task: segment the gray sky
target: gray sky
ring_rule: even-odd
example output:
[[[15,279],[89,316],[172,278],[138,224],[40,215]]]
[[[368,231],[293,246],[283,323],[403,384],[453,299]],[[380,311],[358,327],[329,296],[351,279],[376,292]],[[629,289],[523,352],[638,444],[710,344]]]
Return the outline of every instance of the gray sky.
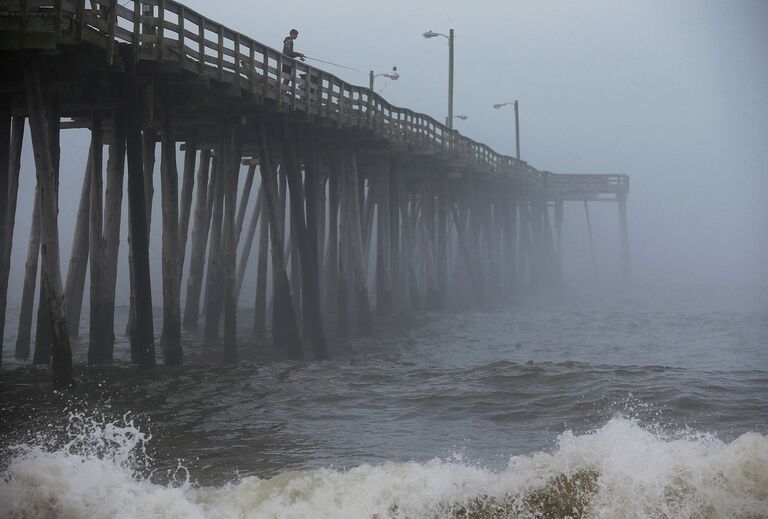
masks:
[[[420,34],[428,29],[444,33],[456,29],[455,113],[467,113],[469,120],[455,122],[461,132],[507,154],[515,152],[511,109],[493,110],[493,103],[516,99],[520,101],[522,154],[534,167],[560,172],[610,172],[631,174],[630,229],[635,270],[641,276],[675,279],[768,283],[768,203],[768,3],[762,0],[622,1],[609,0],[419,1],[358,2],[346,0],[267,2],[232,0],[215,9],[204,0],[190,0],[191,7],[278,49],[292,26],[301,32],[295,48],[305,54],[360,69],[382,72],[397,64],[402,77],[398,82],[380,81],[376,87],[389,101],[444,119],[447,101],[447,43],[444,38],[424,39]],[[615,206],[595,209],[599,238],[615,243]],[[331,67],[325,68],[352,83],[367,84],[365,75]],[[575,252],[585,239],[580,224],[566,243]],[[583,220],[583,211],[578,207],[567,214],[573,222]]]
[[[420,35],[427,29],[447,33],[450,27],[456,30],[455,113],[467,113],[469,120],[455,122],[460,132],[510,155],[514,150],[512,109],[493,110],[493,103],[520,99],[522,156],[535,167],[563,173],[605,172],[630,174],[632,185],[629,202],[630,236],[635,272],[640,280],[753,284],[768,285],[768,208],[768,29],[768,1],[621,1],[610,0],[556,1],[392,1],[375,3],[344,0],[273,2],[188,0],[187,6],[277,49],[291,27],[301,31],[295,49],[308,55],[360,69],[384,72],[396,64],[402,77],[398,82],[379,80],[377,87],[390,102],[444,119],[447,101],[447,42],[442,38],[427,40]],[[62,176],[66,179],[62,203],[62,264],[65,276],[71,232],[87,149],[87,133],[69,132],[63,137]],[[605,205],[593,210],[601,263],[614,277],[618,266],[616,205]],[[590,273],[581,206],[566,211],[566,273]],[[32,203],[23,203],[15,240],[14,273],[21,272],[29,224],[25,215]],[[326,70],[352,83],[367,85],[367,75],[326,66]],[[21,284],[21,278],[11,282],[11,303]],[[30,183],[20,192],[21,200],[31,201]],[[153,239],[159,244],[159,225],[153,225]],[[27,167],[32,163],[28,144],[25,155]]]

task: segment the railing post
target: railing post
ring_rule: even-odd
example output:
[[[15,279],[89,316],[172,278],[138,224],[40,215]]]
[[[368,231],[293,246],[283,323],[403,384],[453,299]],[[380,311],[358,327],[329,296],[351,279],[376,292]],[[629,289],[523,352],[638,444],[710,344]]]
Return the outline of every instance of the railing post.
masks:
[[[306,104],[305,111],[306,117],[308,120],[311,116],[312,102],[311,104],[312,72],[312,68],[307,66],[306,78],[304,83],[304,89],[306,93]]]
[[[278,56],[276,66],[277,97],[276,101],[278,109],[282,108],[283,98],[282,100],[283,86],[283,55],[281,52]]]
[[[235,77],[234,81],[235,85],[239,88],[240,84],[240,72],[241,66],[240,61],[240,34],[236,32],[233,39],[234,47],[234,71]]]
[[[298,72],[297,68],[298,68],[294,58],[291,68],[291,91],[290,110],[293,111],[295,110],[296,95],[297,83]]]
[[[141,2],[137,0],[134,0],[133,13],[133,29],[132,44],[134,47],[138,47],[140,43],[141,21]]]
[[[255,46],[254,41],[249,39],[249,67],[248,76],[250,88],[250,93],[255,93],[256,88],[255,83]]]
[[[85,23],[84,19],[85,9],[85,0],[77,0],[76,7],[76,41],[82,41],[84,25]],[[26,2],[24,2],[24,8],[26,12]]]
[[[107,46],[106,50],[107,56],[107,62],[110,66],[113,64],[115,43],[115,31],[117,20],[117,0],[110,0],[108,14],[108,25]]]
[[[62,15],[62,0],[55,0],[54,5],[55,16],[54,25],[55,35],[60,36],[61,35]]]
[[[185,11],[183,6],[179,6],[178,13],[177,12],[178,18],[177,28],[178,34],[178,47],[179,61],[182,65],[185,57],[185,44],[184,46],[185,38]]]
[[[200,15],[198,22],[198,52],[199,54],[198,59],[199,59],[198,63],[199,73],[203,73],[205,69],[205,18]]]
[[[269,82],[268,84],[269,76],[269,54],[268,49],[262,46],[261,51],[263,55],[262,68],[263,66],[263,74],[262,95],[263,99],[267,99],[269,88]],[[279,76],[278,78],[278,85],[279,83]]]
[[[156,49],[158,61],[163,62],[164,60],[163,44],[164,40],[164,31],[165,9],[165,0],[158,0],[158,10],[156,36]]]
[[[218,57],[218,79],[221,81],[223,78],[223,50],[224,46],[223,41],[224,38],[223,33],[223,26],[219,25],[218,28],[218,41],[217,45]]]

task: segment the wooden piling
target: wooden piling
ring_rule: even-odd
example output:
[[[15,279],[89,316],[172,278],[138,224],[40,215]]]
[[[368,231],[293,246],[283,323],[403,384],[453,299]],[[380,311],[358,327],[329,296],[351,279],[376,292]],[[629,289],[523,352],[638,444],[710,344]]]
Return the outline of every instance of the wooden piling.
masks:
[[[377,312],[381,315],[389,314],[392,309],[392,295],[391,272],[392,262],[391,241],[392,235],[390,229],[391,220],[390,215],[390,162],[388,157],[381,163],[380,180],[380,186],[376,203],[377,209],[376,220],[377,224],[376,269],[376,286]]]
[[[446,305],[448,286],[448,216],[449,209],[448,190],[444,179],[437,191],[437,223],[435,253],[436,258],[438,305],[439,308],[444,309]]]
[[[197,192],[194,216],[195,220],[193,228],[188,275],[186,299],[183,324],[186,330],[196,330],[200,311],[200,301],[205,263],[205,255],[211,222],[213,197],[217,176],[209,175],[211,160],[211,151],[207,149],[201,151],[197,182]]]
[[[106,343],[104,347],[105,355],[109,362],[112,362],[115,338],[114,333],[114,320],[116,287],[118,270],[118,258],[120,242],[120,233],[126,153],[125,128],[125,119],[122,110],[117,110],[113,115],[113,124],[112,141],[109,146],[108,151],[107,175],[105,197],[103,241],[104,251],[103,269],[105,290],[102,296],[104,308],[103,314],[105,321],[103,327],[104,339]]]
[[[235,248],[239,245],[246,212],[250,199],[250,195],[255,177],[256,163],[254,162],[249,165],[243,189],[238,206],[235,227]]]
[[[358,176],[356,151],[351,147],[346,147],[345,154],[346,165],[342,170],[342,181],[344,189],[342,191],[342,203],[345,199],[344,195],[346,194],[346,217],[347,239],[349,246],[349,258],[352,281],[354,285],[355,301],[358,320],[357,326],[360,334],[366,335],[372,333],[372,324],[367,285],[367,272],[363,264],[362,224],[361,220],[360,207],[358,200]]]
[[[555,256],[556,264],[556,271],[558,279],[562,279],[562,228],[564,216],[563,200],[555,201],[554,210],[554,224],[556,236]]]
[[[31,339],[31,329],[34,305],[34,298],[37,279],[38,263],[40,248],[40,229],[39,188],[35,188],[35,198],[29,235],[27,255],[25,265],[25,272],[19,318],[15,354],[17,359],[25,360],[29,358]]]
[[[195,178],[195,166],[197,156],[196,141],[193,137],[185,143],[185,149],[180,207],[179,230],[179,280],[180,286],[183,281],[183,276],[189,230],[190,219],[192,203],[192,195],[194,190]],[[203,165],[201,160],[200,168],[208,167]],[[206,186],[201,187],[204,190]]]
[[[122,92],[126,129],[126,147],[128,178],[128,208],[131,303],[131,319],[133,323],[130,335],[131,351],[131,362],[147,369],[155,365],[155,351],[150,269],[149,262],[149,227],[147,217],[147,208],[145,175],[143,169],[141,125],[135,57],[129,48],[123,47],[121,51],[126,72],[126,79]]]
[[[89,339],[88,360],[89,364],[107,363],[109,360],[104,349],[104,310],[102,298],[105,290],[104,271],[105,256],[102,231],[103,223],[103,177],[102,173],[103,135],[102,123],[100,114],[94,114],[91,131],[91,145],[93,157],[91,163],[89,243],[90,299]]]
[[[618,196],[618,204],[620,231],[621,260],[622,272],[622,276],[625,283],[629,283],[631,280],[630,255],[628,235],[628,229],[626,203],[627,198],[625,193]]]
[[[6,192],[7,210],[4,215],[5,219],[0,232],[5,237],[4,244],[0,249],[0,365],[2,362],[3,342],[7,304],[7,295],[11,256],[13,241],[18,195],[21,154],[23,140],[25,117],[12,117],[10,132],[8,178]],[[0,198],[4,192],[0,190]]]
[[[277,350],[284,353],[291,358],[302,358],[301,340],[291,297],[289,282],[286,272],[282,223],[278,215],[278,198],[275,173],[272,166],[271,153],[265,125],[261,123],[260,128],[259,145],[262,182],[264,193],[264,201],[270,228],[270,236],[272,243],[272,268],[275,281],[275,288],[272,318],[272,327],[273,341]]]
[[[206,285],[204,310],[206,318],[204,335],[207,340],[217,339],[221,313],[221,304],[223,276],[221,251],[222,239],[222,229],[224,214],[224,197],[226,189],[226,183],[224,165],[223,146],[220,143],[214,163],[215,167],[214,174],[217,179],[212,210],[208,263],[206,277]]]
[[[322,320],[317,262],[316,237],[316,194],[312,177],[307,182],[309,188],[306,194],[302,188],[301,173],[296,149],[289,128],[283,126],[283,147],[285,169],[289,188],[292,231],[292,235],[298,254],[301,271],[302,299],[302,323],[305,340],[309,341],[317,358],[325,358],[325,334]],[[307,156],[311,164],[311,150]],[[305,210],[305,198],[309,199]],[[308,171],[309,176],[315,171]]]
[[[241,144],[238,129],[231,123],[226,125],[225,133],[223,164],[225,192],[224,200],[223,237],[223,294],[224,320],[224,346],[223,350],[225,362],[237,362],[237,346],[236,327],[237,319],[236,278],[236,242],[235,217],[237,202],[238,175],[241,159]]]
[[[402,299],[401,294],[402,279],[401,260],[401,226],[400,203],[400,174],[397,169],[397,161],[392,157],[389,162],[389,215],[390,243],[391,257],[390,261],[391,271],[391,282],[392,298],[393,302]],[[398,310],[394,306],[393,310]]]
[[[339,178],[339,171],[337,170],[329,175],[328,218],[328,230],[326,250],[326,273],[325,277],[326,287],[325,291],[326,297],[325,305],[329,313],[336,314],[337,320],[340,318],[338,314],[338,308],[339,282],[338,278],[339,268],[339,235],[338,231],[339,227],[338,221],[340,201]]]
[[[73,338],[79,337],[80,320],[88,260],[89,244],[90,202],[90,191],[92,160],[92,145],[89,152],[84,175],[73,240],[65,289],[68,313],[68,322],[70,333]]]
[[[163,218],[162,247],[163,303],[163,324],[161,344],[163,348],[165,365],[172,366],[181,364],[183,354],[181,340],[180,303],[179,233],[178,176],[176,164],[176,148],[175,139],[172,133],[172,108],[168,104],[162,115],[161,170],[161,189]]]
[[[511,194],[507,194],[509,203],[507,211],[506,257],[507,273],[507,286],[511,294],[515,293],[518,286],[518,269],[517,265],[518,257],[518,243],[517,220],[517,204],[513,203]]]
[[[265,188],[263,182],[260,189],[260,193],[262,200],[260,212],[259,248],[257,264],[257,273],[254,312],[254,335],[259,338],[263,338],[266,332],[267,275],[269,244],[269,224],[265,200]]]
[[[320,198],[319,189],[321,185],[322,168],[312,134],[306,135],[305,174],[306,230],[304,234],[306,243],[301,249],[301,254],[306,255],[307,259],[303,268],[304,272],[304,321],[305,333],[312,336],[313,349],[317,360],[326,358],[326,347],[324,323],[322,309],[322,269],[320,260],[322,253],[319,239],[321,223],[319,217],[321,211],[319,206]]]
[[[0,96],[0,201],[4,204],[0,210],[0,254],[4,255],[7,241],[11,241],[13,237],[8,234],[8,224],[10,213],[6,205],[9,199],[10,173],[10,151],[11,129],[11,101],[9,96]],[[7,277],[4,267],[4,260],[0,257],[0,364],[2,364],[3,344],[5,321],[5,303],[7,296]]]
[[[518,258],[518,278],[522,284],[528,283],[532,283],[534,274],[531,233],[530,215],[529,204],[524,201],[518,204],[520,243]]]
[[[259,187],[254,210],[252,212],[251,218],[243,246],[240,259],[238,263],[238,271],[235,295],[238,300],[240,295],[248,263],[253,246],[253,242],[260,218],[261,212],[262,200],[263,196],[261,187]]]
[[[52,327],[53,325],[51,309],[48,300],[47,285],[44,281],[44,270],[40,268],[40,286],[35,341],[35,349],[33,359],[33,364],[46,365],[51,365],[53,333]],[[60,121],[57,98],[53,95],[48,98],[47,103],[45,117],[47,125],[48,143],[51,161],[53,168],[54,202],[58,213],[59,166],[60,152]],[[42,227],[41,230],[41,248],[44,243],[42,239]],[[41,226],[45,224],[41,216]],[[58,242],[58,229],[56,237]],[[59,259],[57,255],[57,264]]]
[[[72,371],[72,356],[66,318],[66,310],[62,286],[59,262],[58,221],[58,205],[56,200],[55,174],[57,166],[53,163],[45,112],[46,108],[41,85],[38,59],[34,57],[23,62],[24,78],[26,86],[29,121],[35,158],[38,188],[40,217],[43,284],[47,295],[47,304],[50,310],[53,334],[52,355],[52,367],[54,375],[54,383],[58,386],[67,386],[73,384]]]
[[[599,279],[599,272],[595,252],[594,245],[593,232],[591,223],[591,219],[589,210],[588,201],[584,200],[583,202],[584,206],[586,220],[588,233],[591,261],[595,280]]]
[[[143,183],[147,232],[147,239],[149,240],[152,216],[154,184],[155,151],[156,147],[157,135],[155,130],[151,128],[144,128],[141,135],[141,147],[142,159]],[[127,325],[127,334],[130,336],[133,332],[136,311],[133,301],[132,299],[129,311],[129,319]],[[128,50],[131,55],[133,54]]]

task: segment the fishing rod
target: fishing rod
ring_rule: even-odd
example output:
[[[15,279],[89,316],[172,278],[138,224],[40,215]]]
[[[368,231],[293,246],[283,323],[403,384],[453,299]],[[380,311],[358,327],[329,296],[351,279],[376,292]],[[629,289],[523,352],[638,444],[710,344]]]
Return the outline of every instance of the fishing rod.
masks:
[[[346,66],[336,63],[324,60],[317,58],[310,57],[305,55],[305,59],[307,59],[322,63],[353,71],[365,74],[367,73],[363,71],[355,68]]]

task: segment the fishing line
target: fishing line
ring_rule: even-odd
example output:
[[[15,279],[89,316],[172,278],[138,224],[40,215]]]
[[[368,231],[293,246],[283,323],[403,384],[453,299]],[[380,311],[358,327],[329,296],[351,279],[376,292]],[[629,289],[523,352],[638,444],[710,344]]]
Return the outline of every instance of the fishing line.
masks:
[[[367,74],[367,72],[354,68],[343,65],[336,63],[320,59],[311,57],[305,55],[305,59],[307,59],[334,66],[353,71],[358,72],[363,74]]]

